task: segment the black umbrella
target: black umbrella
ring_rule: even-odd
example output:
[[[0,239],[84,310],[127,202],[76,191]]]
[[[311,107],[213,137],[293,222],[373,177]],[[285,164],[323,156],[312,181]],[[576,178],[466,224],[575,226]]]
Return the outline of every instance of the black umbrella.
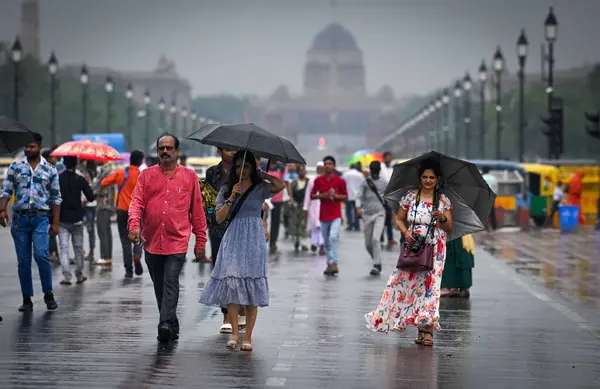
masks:
[[[480,231],[485,229],[495,201],[496,196],[483,178],[475,164],[432,151],[398,165],[394,167],[393,173],[384,195],[397,213],[399,205],[398,201],[410,191],[418,188],[420,181],[418,170],[422,162],[429,159],[437,161],[441,170],[440,189],[449,199],[452,204],[453,229],[449,236],[448,240],[452,240],[468,234]]]
[[[0,116],[0,154],[6,154],[11,153],[26,145],[35,141],[33,134],[27,127],[13,119],[5,116]]]
[[[297,163],[306,164],[305,160],[290,141],[275,135],[257,126],[253,123],[246,124],[234,124],[230,125],[218,124],[211,124],[203,126],[197,131],[185,138],[228,150],[237,151],[244,150],[249,151],[259,157],[280,161],[286,163]]]

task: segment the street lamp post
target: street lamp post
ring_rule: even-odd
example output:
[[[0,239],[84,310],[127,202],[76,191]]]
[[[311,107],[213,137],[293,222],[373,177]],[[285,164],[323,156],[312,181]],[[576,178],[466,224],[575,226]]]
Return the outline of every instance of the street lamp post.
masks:
[[[528,53],[528,46],[529,44],[524,29],[522,29],[517,41],[517,52],[519,68],[518,76],[519,80],[519,122],[518,145],[519,161],[524,163],[525,159],[525,102],[524,97],[525,69],[526,60]]]
[[[163,132],[165,127],[165,110],[166,106],[163,97],[161,97],[158,104],[159,114],[159,120],[160,132]]]
[[[440,151],[443,147],[442,143],[443,139],[442,140],[443,132],[443,115],[442,108],[443,104],[441,98],[442,97],[438,97],[435,103],[436,114],[434,116],[436,117],[435,126],[435,138],[436,150]]]
[[[548,138],[548,152],[550,158],[559,158],[563,150],[563,129],[562,124],[551,118],[557,117],[557,106],[562,110],[561,102],[555,104],[554,97],[553,81],[554,73],[554,45],[557,39],[557,35],[558,23],[554,13],[553,7],[549,7],[549,12],[544,23],[544,29],[545,37],[548,47],[548,54],[542,56],[543,66],[547,62],[548,69],[547,84],[547,89],[546,87],[548,110],[550,118],[547,122],[544,120],[548,128],[543,131]]]
[[[106,125],[106,130],[109,134],[111,132],[112,112],[113,97],[114,83],[111,76],[109,74],[106,79],[105,85],[105,89],[107,96],[107,102]]]
[[[442,96],[442,123],[444,142],[444,153],[449,155],[449,104],[450,98],[447,89],[444,89]]]
[[[133,149],[133,132],[132,128],[133,122],[133,101],[132,103],[133,95],[133,88],[131,83],[129,83],[126,89],[125,96],[127,100],[127,125],[128,145],[131,152]]]
[[[11,58],[13,63],[14,69],[13,81],[14,87],[13,94],[13,104],[14,116],[15,120],[19,120],[19,103],[20,93],[19,89],[20,67],[20,63],[22,59],[23,52],[23,48],[20,41],[19,37],[17,36],[12,46],[11,51]]]
[[[171,105],[169,109],[171,118],[170,117],[171,127],[171,133],[176,135],[177,131],[177,123],[176,118],[177,110],[176,101],[174,98],[171,103]]]
[[[57,144],[56,121],[56,92],[57,86],[56,81],[56,76],[58,69],[58,61],[56,57],[54,52],[51,53],[48,63],[48,70],[50,77],[50,130],[52,146],[53,145]]]
[[[479,159],[485,159],[485,131],[486,133],[485,124],[485,91],[487,79],[487,68],[484,60],[482,60],[478,70],[479,79],[480,83],[480,123],[479,146]]]
[[[501,143],[502,121],[502,96],[501,81],[502,74],[504,70],[504,58],[501,51],[500,47],[498,46],[495,53],[493,57],[493,68],[495,72],[496,101],[496,159],[498,160],[502,159],[501,152]]]
[[[145,131],[145,142],[144,149],[148,154],[149,152],[150,136],[150,105],[151,101],[150,92],[147,88],[144,95],[145,117],[146,128]]]
[[[548,109],[550,110],[552,105],[553,89],[553,80],[554,64],[555,60],[554,55],[554,47],[557,37],[557,33],[558,23],[554,13],[553,7],[549,7],[549,11],[544,23],[545,38],[548,45],[548,53],[545,59],[548,65],[547,89],[546,89],[548,101]]]
[[[196,131],[197,129],[198,116],[195,110],[192,110],[190,114],[191,123],[192,127],[192,132]]]
[[[89,76],[87,66],[84,64],[81,69],[80,80],[82,87],[82,132],[87,134],[87,116],[88,94],[88,88]]]
[[[454,154],[456,157],[460,157],[460,132],[461,122],[460,107],[462,92],[462,88],[461,81],[456,81],[454,88],[454,98],[453,102],[454,118],[454,135],[455,147]]]
[[[182,138],[186,135],[187,128],[188,108],[185,106],[184,106],[181,111],[182,121],[182,129],[181,134],[180,134]]]
[[[471,92],[472,84],[471,77],[467,71],[463,79],[462,85],[464,92],[464,118],[465,140],[465,155],[467,159],[472,159],[471,150]]]

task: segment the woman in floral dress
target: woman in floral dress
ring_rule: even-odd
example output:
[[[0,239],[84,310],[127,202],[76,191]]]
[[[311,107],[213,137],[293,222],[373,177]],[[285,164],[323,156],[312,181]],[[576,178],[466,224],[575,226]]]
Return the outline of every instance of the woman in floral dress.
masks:
[[[440,330],[439,317],[440,287],[446,254],[446,233],[452,230],[451,204],[448,198],[437,190],[437,185],[440,178],[439,166],[433,161],[425,161],[419,170],[421,183],[418,190],[411,191],[401,199],[397,222],[405,240],[411,243],[414,239],[413,234],[425,236],[432,218],[436,220],[432,239],[431,232],[426,239],[427,243],[433,244],[434,266],[433,270],[426,272],[412,272],[395,268],[389,279],[378,307],[366,315],[367,327],[373,331],[386,332],[390,330],[403,332],[409,324],[418,328],[418,335],[414,342],[428,346],[433,346],[433,330]]]

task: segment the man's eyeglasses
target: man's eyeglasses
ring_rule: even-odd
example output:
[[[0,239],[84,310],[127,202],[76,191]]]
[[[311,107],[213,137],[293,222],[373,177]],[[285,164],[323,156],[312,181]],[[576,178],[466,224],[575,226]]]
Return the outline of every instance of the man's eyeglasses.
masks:
[[[175,147],[171,146],[161,146],[157,147],[157,150],[160,151],[174,151],[175,149]]]

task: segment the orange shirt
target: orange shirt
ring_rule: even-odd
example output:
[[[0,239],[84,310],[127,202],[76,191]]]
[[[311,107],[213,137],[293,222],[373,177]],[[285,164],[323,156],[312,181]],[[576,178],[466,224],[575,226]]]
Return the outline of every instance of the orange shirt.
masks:
[[[106,186],[115,185],[119,188],[121,188],[120,194],[118,196],[118,201],[117,208],[121,210],[128,211],[129,209],[132,197],[133,191],[137,183],[138,177],[140,173],[139,167],[131,165],[126,168],[119,169],[108,176],[101,181],[101,186]],[[128,176],[124,186],[123,183],[126,178],[125,169],[128,169]]]

